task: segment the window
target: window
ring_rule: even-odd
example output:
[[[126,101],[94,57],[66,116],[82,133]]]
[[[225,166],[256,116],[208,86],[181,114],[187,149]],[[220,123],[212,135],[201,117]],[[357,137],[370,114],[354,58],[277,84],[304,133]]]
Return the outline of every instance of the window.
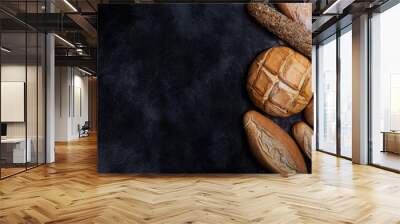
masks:
[[[318,70],[317,79],[317,125],[317,149],[326,152],[346,158],[351,159],[352,155],[352,26],[349,25],[333,36],[324,41],[318,45],[317,56],[317,66]]]
[[[352,158],[352,37],[351,26],[344,30],[340,37],[340,154],[345,157]]]
[[[317,54],[318,54],[318,102],[317,106],[318,108],[318,142],[317,149],[336,154],[337,143],[336,138],[337,129],[336,128],[336,79],[337,75],[336,68],[336,38],[334,37],[324,43],[319,45]]]
[[[375,165],[381,166],[392,169],[400,170],[400,132],[400,102],[399,98],[400,94],[400,70],[398,53],[400,49],[398,42],[400,38],[400,32],[396,28],[400,19],[400,5],[397,5],[381,13],[373,15],[371,19],[371,69],[370,86],[371,90],[370,101],[370,139],[372,143],[370,151],[370,162]]]
[[[5,26],[0,22],[0,45],[1,49],[0,66],[0,89],[1,95],[0,100],[1,122],[0,167],[0,178],[4,178],[37,166],[41,164],[45,163],[45,60],[46,56],[45,47],[46,41],[45,34],[16,20],[7,14],[0,12],[0,17],[10,22]],[[34,13],[39,13],[45,1],[21,2],[17,4],[23,12]],[[1,2],[0,6],[6,5],[8,2]]]

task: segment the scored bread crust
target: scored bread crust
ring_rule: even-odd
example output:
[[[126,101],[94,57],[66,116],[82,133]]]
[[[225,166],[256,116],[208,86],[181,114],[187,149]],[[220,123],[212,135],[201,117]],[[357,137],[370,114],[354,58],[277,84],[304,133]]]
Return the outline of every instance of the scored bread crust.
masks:
[[[307,106],[312,97],[312,88],[311,63],[307,58],[287,47],[274,47],[259,54],[251,65],[248,75],[247,84],[247,88],[250,98],[256,106],[269,115],[281,117],[288,117],[300,112]]]
[[[300,150],[292,138],[282,129],[272,121],[255,111],[249,111],[244,115],[243,122],[245,130],[252,153],[261,164],[266,168],[279,173],[284,176],[292,175],[298,173],[307,173],[307,170],[305,162]]]

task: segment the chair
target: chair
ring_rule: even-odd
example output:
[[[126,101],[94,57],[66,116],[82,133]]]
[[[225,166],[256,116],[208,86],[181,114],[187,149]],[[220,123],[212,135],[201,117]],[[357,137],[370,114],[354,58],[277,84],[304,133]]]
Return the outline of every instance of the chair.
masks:
[[[89,132],[90,126],[89,121],[85,121],[84,125],[80,126],[78,123],[78,126],[79,138],[84,137],[85,137],[89,136]]]

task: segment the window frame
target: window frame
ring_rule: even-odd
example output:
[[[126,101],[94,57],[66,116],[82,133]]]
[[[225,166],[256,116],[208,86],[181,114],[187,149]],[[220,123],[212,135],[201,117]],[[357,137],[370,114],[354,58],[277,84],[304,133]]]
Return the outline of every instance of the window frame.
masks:
[[[316,46],[316,76],[315,74],[316,80],[316,92],[318,93],[320,84],[319,75],[320,60],[318,51],[321,43],[325,43],[336,40],[336,102],[336,153],[329,152],[319,147],[320,146],[319,139],[319,129],[320,131],[318,113],[319,115],[319,108],[320,100],[318,94],[315,93],[316,103],[316,150],[324,153],[348,160],[352,160],[352,158],[342,155],[341,150],[341,119],[340,115],[341,109],[340,107],[341,103],[340,89],[341,79],[341,66],[340,62],[341,58],[340,51],[340,42],[341,36],[348,32],[352,32],[352,23],[350,23],[330,36],[320,41]]]
[[[373,42],[372,44],[373,39],[372,30],[372,20],[375,14],[381,14],[395,6],[399,4],[400,2],[399,0],[389,0],[378,7],[368,11],[368,30],[367,32],[368,46],[367,63],[368,67],[367,71],[368,87],[368,106],[367,104],[368,109],[367,113],[368,119],[368,125],[367,123],[368,131],[368,165],[379,168],[385,170],[397,173],[400,173],[400,170],[381,165],[373,162],[373,147],[372,116],[372,94],[373,90],[372,85],[372,70],[373,72],[372,63],[372,52],[373,54],[372,48]]]

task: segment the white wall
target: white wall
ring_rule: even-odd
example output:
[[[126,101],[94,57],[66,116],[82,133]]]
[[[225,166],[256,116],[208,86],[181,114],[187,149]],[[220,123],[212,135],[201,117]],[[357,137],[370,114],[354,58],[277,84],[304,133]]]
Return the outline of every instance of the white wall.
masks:
[[[68,139],[69,127],[68,123],[69,111],[68,112],[69,104],[69,96],[68,96],[70,80],[69,72],[69,68],[65,67],[56,67],[55,70],[55,141],[67,141]]]
[[[88,121],[88,77],[77,69],[72,67],[56,67],[55,98],[55,141],[67,141],[79,138],[78,125],[83,125],[85,121]]]
[[[25,82],[25,73],[26,75],[25,68],[25,64],[6,64],[1,66],[1,81],[18,81]],[[25,137],[25,122],[10,122],[12,123],[7,123],[7,137]],[[28,67],[28,71],[32,69],[32,67]],[[2,108],[0,109],[4,110],[7,108]]]
[[[25,78],[27,70],[28,86],[30,87],[34,86],[35,88],[27,88],[27,106],[28,134],[28,138],[30,133],[29,129],[30,127],[34,128],[31,130],[36,130],[36,120],[37,118],[36,113],[32,113],[32,111],[36,111],[37,104],[36,100],[36,80],[32,77],[35,76],[36,78],[36,66],[29,66],[25,67],[25,64],[21,65],[22,64],[5,64],[1,66],[1,81],[4,82],[16,81],[21,82],[26,82]],[[7,122],[7,133],[8,137],[25,137],[25,122]],[[7,108],[2,108],[3,111]],[[34,124],[30,123],[34,122]]]
[[[39,158],[39,163],[44,163],[44,144],[45,146],[44,137],[45,132],[44,129],[45,122],[44,117],[44,84],[43,80],[44,76],[41,66],[37,67],[32,65],[25,66],[25,63],[6,63],[1,66],[1,82],[24,82],[26,85],[26,107],[22,108],[24,113],[26,109],[27,120],[24,122],[7,122],[7,138],[25,138],[25,134],[29,140],[30,139],[32,154],[32,161],[36,162],[36,157]],[[1,110],[6,110],[9,108],[1,108]],[[40,153],[38,157],[36,153]],[[6,95],[1,97],[7,97]]]
[[[79,134],[78,131],[78,127],[77,129],[78,124],[83,125],[85,121],[88,121],[88,77],[86,76],[81,76],[84,74],[82,73],[75,69],[74,81],[73,83],[74,89],[74,93],[73,91],[74,96],[72,96],[74,100],[74,108],[72,108],[73,114],[71,136],[72,134],[73,138],[77,138]],[[76,74],[77,71],[80,73]]]

